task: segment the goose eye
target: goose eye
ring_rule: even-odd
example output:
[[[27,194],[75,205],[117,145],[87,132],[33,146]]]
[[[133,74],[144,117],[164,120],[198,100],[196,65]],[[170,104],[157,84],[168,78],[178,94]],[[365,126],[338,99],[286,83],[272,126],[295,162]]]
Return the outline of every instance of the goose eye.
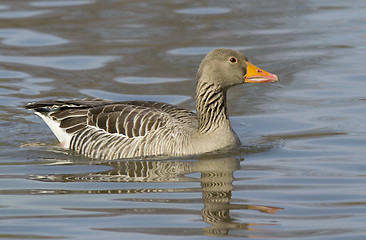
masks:
[[[237,58],[233,57],[232,57],[228,60],[232,63],[236,63],[237,62]]]

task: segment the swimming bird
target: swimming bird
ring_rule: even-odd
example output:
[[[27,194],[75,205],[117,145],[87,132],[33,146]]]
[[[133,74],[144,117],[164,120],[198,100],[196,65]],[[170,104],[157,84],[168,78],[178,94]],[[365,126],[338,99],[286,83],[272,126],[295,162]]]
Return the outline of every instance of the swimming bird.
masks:
[[[57,137],[62,147],[73,150],[82,155],[92,158],[108,160],[112,159],[135,158],[154,156],[172,156],[195,155],[241,146],[239,139],[232,129],[227,113],[226,93],[228,88],[239,84],[248,83],[275,82],[279,80],[276,75],[265,71],[255,66],[241,52],[231,49],[219,48],[208,53],[201,62],[196,77],[196,91],[195,95],[196,107],[196,113],[171,104],[149,101],[126,101],[122,102],[98,99],[88,100],[42,101],[26,104],[24,108],[32,110],[43,119]]]

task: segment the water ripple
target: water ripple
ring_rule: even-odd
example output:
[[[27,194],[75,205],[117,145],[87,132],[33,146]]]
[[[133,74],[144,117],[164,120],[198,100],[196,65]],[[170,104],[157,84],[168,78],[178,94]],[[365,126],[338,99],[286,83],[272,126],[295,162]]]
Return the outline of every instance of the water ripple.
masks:
[[[49,83],[53,81],[53,79],[45,78],[32,78],[28,77],[30,78],[25,78],[24,80],[19,82],[15,82],[1,83],[0,86],[2,88],[7,88],[8,90],[7,94],[11,94],[18,93],[30,95],[36,95],[43,91],[49,91],[54,88],[53,87],[46,83]],[[2,93],[2,95],[7,95],[4,93]]]
[[[209,46],[207,47],[195,47],[179,48],[168,50],[168,54],[177,55],[204,55],[213,50],[217,48],[222,48],[222,47],[226,48],[230,48],[242,51],[254,48],[253,47],[245,46]]]
[[[104,67],[108,63],[116,60],[121,58],[114,56],[0,56],[0,62],[12,63],[29,65],[34,66],[46,67],[51,68],[74,71],[77,70],[83,70],[94,69]]]
[[[72,6],[85,5],[90,4],[96,2],[93,0],[76,0],[74,1],[39,1],[30,3],[31,6],[40,7],[61,7]]]
[[[3,38],[2,43],[6,45],[19,46],[40,47],[54,45],[58,45],[68,43],[69,41],[59,37],[55,36],[49,34],[41,33],[35,31],[24,29],[16,29],[10,28],[8,29],[0,29],[0,38]]]
[[[114,78],[114,80],[121,83],[132,84],[151,84],[168,83],[175,82],[186,81],[190,79],[178,78],[173,78],[147,77],[137,77],[129,76],[127,77],[118,77]]]
[[[1,12],[0,15],[0,19],[13,19],[24,18],[28,18],[36,16],[50,12],[49,10],[29,10],[27,11],[11,11]]]
[[[25,78],[30,76],[29,74],[22,72],[16,71],[12,71],[8,70],[0,69],[0,79],[18,78]]]
[[[215,7],[203,7],[199,8],[189,8],[176,10],[177,13],[185,14],[198,15],[214,15],[227,13],[231,11],[231,10],[227,8]]]

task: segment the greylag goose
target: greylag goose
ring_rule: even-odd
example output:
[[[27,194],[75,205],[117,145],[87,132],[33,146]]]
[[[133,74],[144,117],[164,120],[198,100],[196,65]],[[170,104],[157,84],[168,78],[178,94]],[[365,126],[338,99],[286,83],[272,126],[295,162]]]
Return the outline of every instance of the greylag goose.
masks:
[[[239,146],[240,142],[232,128],[227,114],[226,93],[228,88],[243,83],[278,82],[278,77],[255,66],[241,53],[235,50],[219,48],[212,51],[205,56],[198,69],[196,87],[196,113],[184,109],[170,104],[148,101],[129,101],[119,102],[97,99],[89,100],[43,101],[26,104],[25,108],[32,110],[43,119],[57,137],[62,147],[73,150],[87,157],[106,160],[115,159],[154,156],[173,156],[196,155]]]

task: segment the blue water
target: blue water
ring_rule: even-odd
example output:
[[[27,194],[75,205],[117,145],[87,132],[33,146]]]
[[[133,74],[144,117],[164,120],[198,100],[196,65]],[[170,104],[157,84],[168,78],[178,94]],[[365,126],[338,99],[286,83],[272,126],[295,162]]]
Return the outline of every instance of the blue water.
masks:
[[[337,240],[366,239],[366,164],[365,157],[366,135],[366,66],[366,2],[338,0],[221,1],[96,1],[92,0],[64,1],[31,1],[19,0],[0,2],[0,238],[7,239],[147,239],[231,239],[235,238]],[[212,154],[196,157],[132,160],[95,161],[58,148],[56,139],[42,120],[20,106],[25,103],[38,100],[95,97],[116,100],[154,100],[177,104],[194,111],[195,75],[199,64],[206,53],[217,47],[235,48],[243,52],[254,64],[279,76],[281,81],[275,84],[250,84],[235,87],[228,92],[228,106],[233,126],[242,143],[240,149],[226,153]]]

